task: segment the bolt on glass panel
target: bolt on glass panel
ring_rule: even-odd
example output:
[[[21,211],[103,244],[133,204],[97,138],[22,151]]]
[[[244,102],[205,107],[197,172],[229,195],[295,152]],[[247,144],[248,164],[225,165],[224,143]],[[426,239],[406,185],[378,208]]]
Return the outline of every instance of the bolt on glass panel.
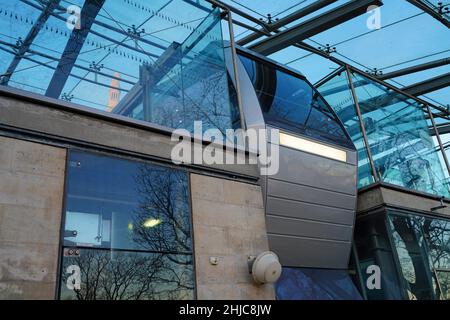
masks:
[[[374,183],[374,179],[370,165],[365,144],[359,123],[359,119],[355,109],[355,105],[349,85],[346,72],[342,71],[333,78],[318,88],[319,92],[323,95],[324,98],[337,114],[345,127],[357,149],[358,153],[358,188],[360,188]]]

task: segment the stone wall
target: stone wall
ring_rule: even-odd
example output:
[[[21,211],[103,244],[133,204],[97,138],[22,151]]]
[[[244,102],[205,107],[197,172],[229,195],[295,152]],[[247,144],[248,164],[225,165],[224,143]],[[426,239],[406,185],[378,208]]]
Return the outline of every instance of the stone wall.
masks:
[[[266,231],[262,194],[259,186],[237,182],[195,174],[191,174],[191,188],[193,223],[196,267],[197,295],[198,299],[274,299],[274,290],[272,285],[256,285],[249,274],[247,260],[249,256],[256,255],[268,250],[268,243]],[[217,266],[210,262],[210,258],[217,258]]]
[[[66,150],[62,149],[15,139],[0,137],[0,299],[54,299],[55,293],[60,229],[64,184],[64,175],[66,156]]]

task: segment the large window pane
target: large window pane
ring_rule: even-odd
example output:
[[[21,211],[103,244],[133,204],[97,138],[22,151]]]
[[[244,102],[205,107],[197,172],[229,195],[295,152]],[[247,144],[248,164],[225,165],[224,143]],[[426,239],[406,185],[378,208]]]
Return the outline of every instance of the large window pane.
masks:
[[[67,176],[66,211],[65,216],[64,239],[63,277],[61,285],[62,298],[99,298],[110,299],[108,279],[116,273],[126,276],[133,270],[133,277],[125,279],[130,283],[121,297],[134,298],[140,289],[139,297],[157,299],[173,296],[183,298],[192,298],[192,268],[193,264],[191,232],[190,210],[187,172],[142,162],[76,151],[71,151]],[[66,267],[75,264],[82,270],[82,292],[73,291],[67,292],[64,279]],[[92,296],[92,277],[97,277],[102,287],[95,291],[98,296]],[[173,278],[183,282],[179,286],[175,286]],[[146,280],[145,273],[149,274],[150,279]]]
[[[68,183],[66,206],[65,245],[88,246],[119,249],[129,249],[148,250],[160,252],[191,252],[189,204],[187,181],[187,174],[183,172],[149,164],[72,151],[69,164]]]
[[[61,299],[68,300],[157,300],[168,299],[172,300],[193,299],[193,269],[191,256],[154,253],[97,250],[93,249],[80,249],[78,257],[64,256],[63,261],[63,271],[72,265],[79,266],[81,275],[81,288],[77,290],[69,290],[66,285],[71,274],[63,273],[61,280]]]
[[[397,215],[390,214],[389,221],[392,232],[392,237],[399,261],[404,282],[410,300],[424,300],[435,299],[436,296],[434,284],[435,280],[431,271],[423,236],[422,229],[424,218],[411,216]]]

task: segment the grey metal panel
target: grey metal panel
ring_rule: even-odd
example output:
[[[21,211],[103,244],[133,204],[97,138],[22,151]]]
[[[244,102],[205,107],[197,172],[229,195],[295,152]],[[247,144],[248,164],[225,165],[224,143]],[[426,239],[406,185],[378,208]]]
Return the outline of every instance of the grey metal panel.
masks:
[[[299,201],[323,205],[329,207],[335,207],[343,209],[354,210],[355,208],[356,196],[353,195],[343,194],[338,191],[333,191],[318,189],[303,185],[295,184],[284,181],[275,180],[268,178],[268,187],[267,191],[269,196],[274,196],[280,198],[291,199]]]
[[[266,208],[266,214],[276,215],[288,217],[314,220],[332,223],[351,225],[354,223],[354,210],[348,210],[324,206],[324,205],[315,204],[283,199],[275,198],[269,196],[267,199]]]
[[[308,238],[292,237],[280,235],[269,234],[268,236],[270,249],[278,254],[282,266],[319,268],[336,269],[347,269],[351,248],[351,243],[349,242],[328,241],[324,240]]]
[[[280,146],[280,168],[278,174],[272,177],[281,180],[311,186],[317,188],[337,191],[351,195],[356,195],[356,167],[345,163],[325,158],[304,152]]]
[[[319,238],[326,240],[351,241],[353,233],[353,226],[349,225],[338,225],[331,223],[298,219],[268,215],[266,218],[267,232],[273,234],[280,234],[294,236]]]

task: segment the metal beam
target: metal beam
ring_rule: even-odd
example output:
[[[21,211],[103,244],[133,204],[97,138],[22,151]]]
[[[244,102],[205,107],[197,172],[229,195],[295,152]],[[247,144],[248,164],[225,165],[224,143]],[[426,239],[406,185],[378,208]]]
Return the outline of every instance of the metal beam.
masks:
[[[46,91],[46,96],[55,98],[59,98],[75,63],[93,24],[105,1],[106,0],[87,0],[84,4],[80,14],[83,19],[81,19],[81,24],[80,29],[74,28],[64,50],[55,72]]]
[[[261,41],[254,45],[250,46],[250,49],[265,55],[269,55],[308,38],[356,17],[367,12],[368,6],[375,5],[381,6],[383,3],[379,0],[359,0],[357,1],[352,1],[326,12],[288,29]]]
[[[253,22],[258,25],[262,26],[263,28],[267,30],[268,28],[268,24],[263,21],[258,19],[247,13],[235,7],[228,4],[224,4],[224,3],[218,0],[205,0],[210,3],[214,6],[216,6],[224,10],[229,12],[230,11],[248,20]]]
[[[60,0],[50,0],[47,5],[43,8],[41,13],[36,21],[28,33],[25,39],[20,43],[18,48],[13,59],[7,69],[7,70],[0,83],[2,85],[7,85],[10,79],[20,62],[22,58],[28,50],[36,37],[52,13],[59,4]]]
[[[450,28],[450,20],[443,14],[439,13],[436,9],[433,4],[428,5],[428,4],[423,1],[419,0],[406,0],[410,3],[417,7],[431,16],[443,24],[448,28]]]
[[[337,2],[337,0],[319,0],[305,7],[300,9],[293,13],[279,20],[272,24],[269,24],[268,27],[269,31],[275,31],[284,26],[288,24],[304,17],[329,5],[333,3]],[[238,41],[237,44],[243,46],[251,42],[260,38],[264,34],[264,30],[261,29],[256,32],[249,35]]]
[[[401,90],[409,94],[414,96],[418,96],[422,95],[450,86],[450,73],[446,73],[446,74],[435,77],[403,88]]]
[[[383,80],[390,79],[422,71],[442,66],[450,64],[450,57],[442,59],[441,59],[410,67],[395,71],[378,76],[377,77],[378,79]]]
[[[446,124],[442,124],[436,125],[436,129],[437,129],[440,135],[447,134],[449,134],[450,132],[450,123],[444,123]]]

